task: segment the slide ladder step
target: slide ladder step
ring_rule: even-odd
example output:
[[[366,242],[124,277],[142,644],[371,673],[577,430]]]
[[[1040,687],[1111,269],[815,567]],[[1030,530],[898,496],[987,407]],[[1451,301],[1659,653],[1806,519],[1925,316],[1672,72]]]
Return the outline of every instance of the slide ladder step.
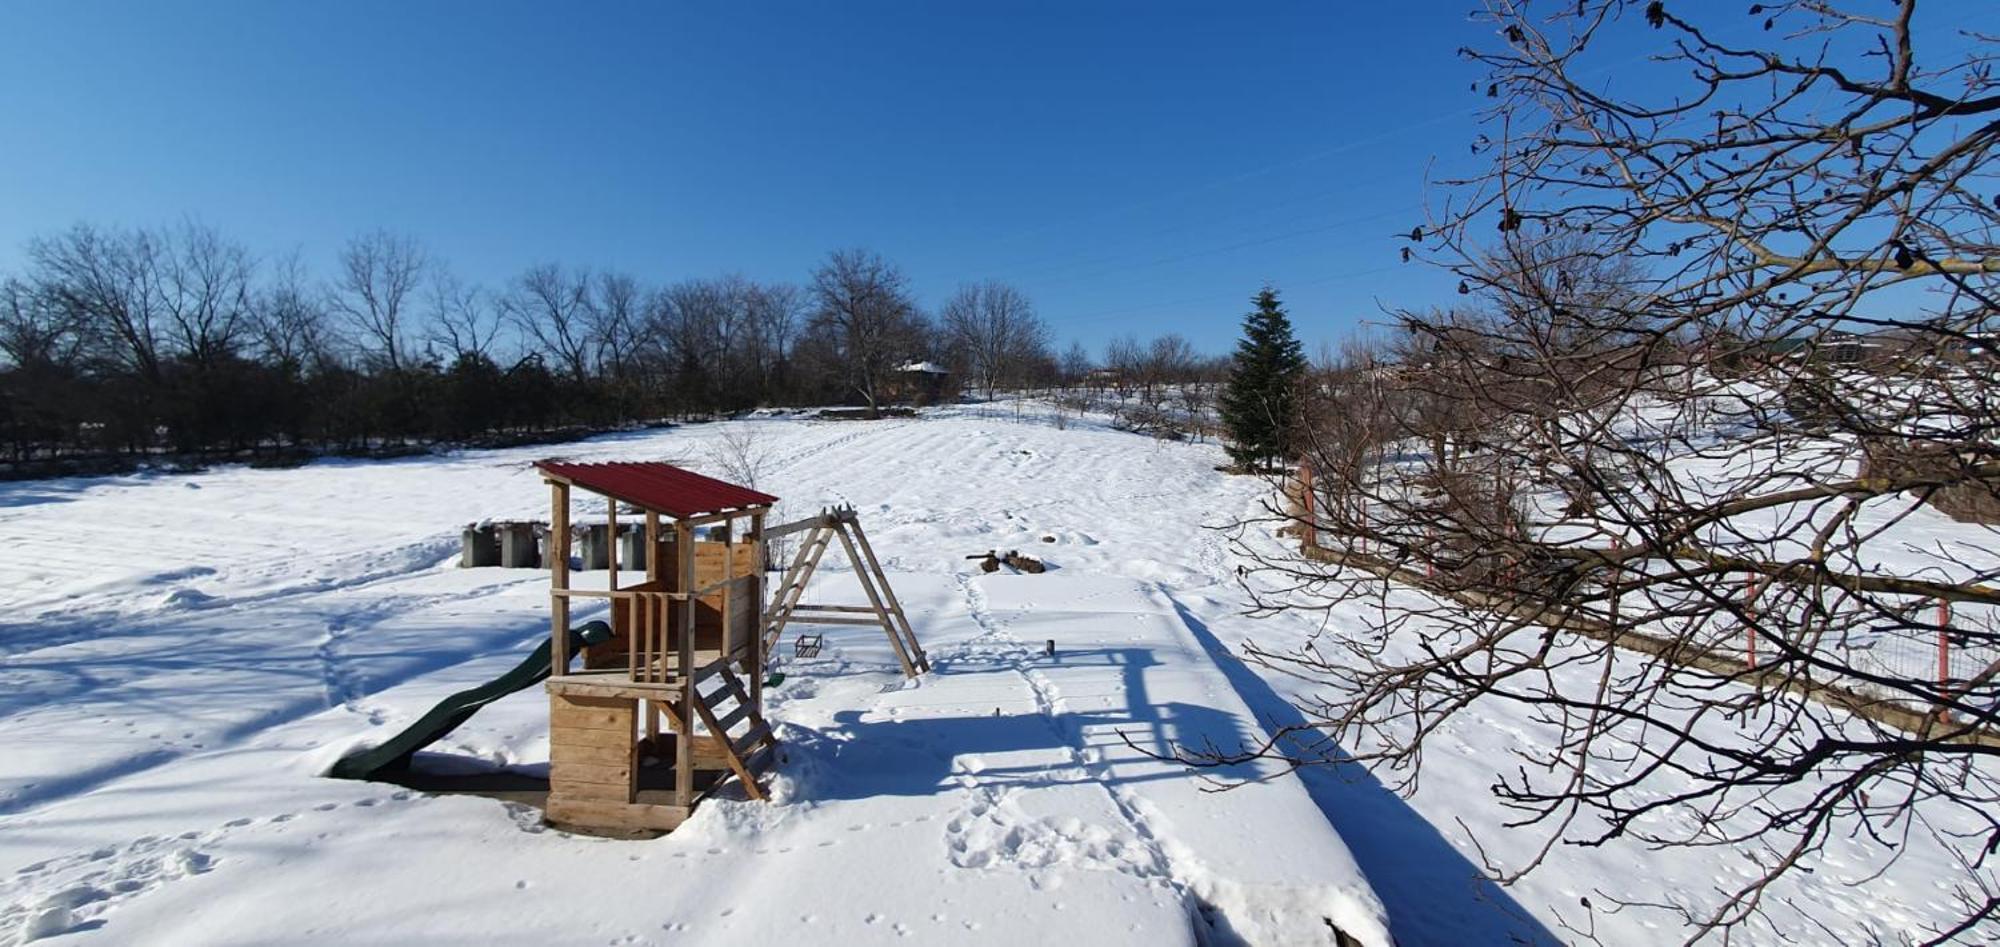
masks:
[[[719,732],[725,734],[731,728],[746,718],[749,714],[749,708],[747,704],[739,704],[731,711],[718,719],[717,726],[721,728]]]
[[[704,671],[720,677],[725,687],[713,696],[726,696],[737,701],[735,711],[719,718],[710,700],[697,693],[693,701],[696,713],[709,733],[723,749],[722,756],[727,767],[742,781],[747,798],[759,802],[767,798],[750,765],[750,755],[761,746],[775,744],[775,737],[763,717],[752,707],[745,688],[726,662],[717,662]],[[730,740],[727,730],[746,719],[751,723],[743,737]]]

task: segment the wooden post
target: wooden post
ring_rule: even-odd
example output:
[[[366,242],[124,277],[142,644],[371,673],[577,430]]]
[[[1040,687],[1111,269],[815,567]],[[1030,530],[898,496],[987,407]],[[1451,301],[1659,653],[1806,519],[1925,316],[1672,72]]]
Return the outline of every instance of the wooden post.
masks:
[[[660,573],[659,552],[660,519],[657,511],[645,510],[645,523],[646,573],[649,587],[657,589]],[[656,747],[660,726],[660,709],[657,702],[649,699],[646,703],[646,727],[649,739],[654,741],[652,745]],[[650,616],[655,609],[649,609],[649,621],[653,620]],[[646,630],[651,634],[649,625]]]
[[[619,589],[618,571],[619,567],[617,500],[607,496],[607,518],[606,541],[609,545],[607,564],[609,574],[608,581],[608,589],[615,592]]]
[[[677,554],[681,574],[682,618],[678,648],[680,704],[679,712],[680,730],[676,742],[675,803],[682,806],[691,806],[694,794],[694,743],[693,722],[696,717],[693,657],[698,604],[693,592],[696,588],[696,559],[692,528],[684,522],[675,522]]]
[[[727,516],[717,525],[710,528],[719,531],[722,548],[720,576],[713,582],[725,582],[733,577],[735,545],[734,541],[734,516]],[[730,600],[733,587],[726,585],[722,588],[717,610],[720,624],[720,658],[726,661],[732,650],[733,636],[730,624]]]
[[[726,661],[733,652],[736,637],[731,622],[732,613],[731,602],[735,588],[733,584],[724,584],[720,597],[719,614],[721,637],[721,659]],[[730,582],[729,570],[733,565],[729,550],[725,548],[724,571],[724,582]]]
[[[648,681],[665,682],[668,660],[668,634],[669,614],[672,607],[669,600],[659,597],[649,597],[649,608],[646,629],[649,645]]]
[[[924,671],[930,670],[929,662],[908,621],[907,617],[858,520],[850,512],[846,523],[851,529],[854,541],[861,551],[868,573],[879,585],[890,615],[895,620],[895,627],[891,629],[892,637],[900,634],[911,658],[917,669]],[[864,563],[856,562],[857,572]],[[853,550],[849,548],[850,557]]]
[[[855,567],[855,574],[882,628],[889,638],[906,678],[915,678],[918,672],[911,656],[907,653],[901,634],[874,583],[843,522],[836,524],[833,531],[842,543],[848,559]]]
[[[660,753],[658,741],[659,733],[659,709],[655,700],[649,698],[643,702],[645,707],[645,728],[647,745],[656,759]]]
[[[751,514],[748,540],[751,550],[751,597],[752,611],[750,635],[750,661],[748,669],[753,710],[762,711],[761,697],[764,675],[763,635],[762,618],[765,609],[766,555],[764,532],[765,513],[761,511]]]
[[[568,666],[569,599],[561,593],[569,589],[568,561],[569,545],[569,485],[551,480],[552,498],[550,547],[552,635],[551,658],[553,675],[565,674]]]
[[[656,582],[659,577],[659,513],[647,509],[645,516],[646,569],[648,583]]]
[[[1949,631],[1951,619],[1951,609],[1949,601],[1941,598],[1938,602],[1937,608],[1939,627],[1937,641],[1937,677],[1940,694],[1945,693],[1949,685],[1950,676],[1949,651]]]

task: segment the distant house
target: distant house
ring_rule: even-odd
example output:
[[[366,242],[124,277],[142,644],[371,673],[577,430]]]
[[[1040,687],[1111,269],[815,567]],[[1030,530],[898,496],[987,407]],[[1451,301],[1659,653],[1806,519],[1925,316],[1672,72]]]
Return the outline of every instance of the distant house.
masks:
[[[940,364],[926,360],[908,362],[895,369],[890,385],[889,400],[924,405],[942,402],[951,391],[951,371]]]
[[[1900,340],[1885,334],[1864,334],[1835,329],[1810,337],[1793,336],[1769,340],[1762,345],[1770,354],[1798,361],[1835,365],[1859,365],[1878,361],[1900,350]]]
[[[1820,357],[1835,364],[1852,365],[1861,363],[1865,357],[1879,353],[1886,348],[1881,341],[1861,334],[1835,330],[1826,333],[1818,343]]]

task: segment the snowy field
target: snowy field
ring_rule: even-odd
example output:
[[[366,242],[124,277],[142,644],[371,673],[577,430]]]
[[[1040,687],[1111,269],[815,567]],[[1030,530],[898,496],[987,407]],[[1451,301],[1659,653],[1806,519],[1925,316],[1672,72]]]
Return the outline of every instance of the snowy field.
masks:
[[[1081,943],[1333,943],[1335,926],[1365,944],[1548,943],[1592,934],[1606,944],[1677,943],[1685,935],[1665,913],[1592,911],[1593,892],[1699,905],[1755,866],[1720,850],[1666,854],[1628,845],[1557,849],[1546,868],[1505,889],[1484,880],[1468,826],[1503,866],[1526,856],[1540,836],[1498,828],[1508,816],[1486,794],[1508,742],[1547,738],[1514,710],[1473,713],[1436,739],[1419,793],[1406,802],[1356,768],[1205,774],[1256,781],[1228,791],[1151,755],[1177,744],[1232,746],[1301,719],[1287,701],[1297,682],[1251,669],[1230,655],[1245,640],[1280,649],[1320,630],[1304,617],[1242,618],[1234,554],[1212,526],[1246,515],[1262,501],[1263,483],[1218,474],[1219,448],[1151,441],[1085,418],[1060,429],[1034,414],[947,411],[872,423],[761,419],[604,438],[583,444],[391,461],[0,485],[0,616],[0,945],[48,937],[55,943],[1026,943],[1056,935]],[[758,483],[796,516],[836,502],[855,505],[937,669],[906,684],[878,631],[831,628],[820,659],[785,662],[786,682],[766,694],[784,746],[771,804],[712,800],[678,831],[654,841],[609,841],[544,830],[534,810],[317,776],[348,748],[384,738],[446,694],[497,675],[547,631],[544,572],[455,568],[459,528],[474,519],[546,516],[547,492],[528,464],[541,457],[675,461],[720,474],[709,458],[729,430],[753,430],[768,461]],[[1869,846],[1848,839],[1775,893],[1777,925],[1745,931],[1740,943],[1893,941],[1934,912],[1955,870],[1940,852],[1914,850],[1879,878]],[[426,768],[541,768],[547,756],[546,702],[535,690],[496,703],[419,759]],[[995,547],[1047,558],[1045,575],[982,574],[965,556]],[[1336,612],[1328,627],[1359,632],[1368,616]]]

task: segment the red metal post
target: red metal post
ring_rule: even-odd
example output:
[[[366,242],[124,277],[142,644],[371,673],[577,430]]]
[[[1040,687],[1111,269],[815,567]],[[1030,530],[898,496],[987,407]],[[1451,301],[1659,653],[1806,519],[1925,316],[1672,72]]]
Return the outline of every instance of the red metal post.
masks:
[[[1951,620],[1950,604],[1948,600],[1940,599],[1937,606],[1939,627],[1937,640],[1938,682],[1940,693],[1944,693],[1950,678],[1949,651],[1949,639],[1948,632]]]

